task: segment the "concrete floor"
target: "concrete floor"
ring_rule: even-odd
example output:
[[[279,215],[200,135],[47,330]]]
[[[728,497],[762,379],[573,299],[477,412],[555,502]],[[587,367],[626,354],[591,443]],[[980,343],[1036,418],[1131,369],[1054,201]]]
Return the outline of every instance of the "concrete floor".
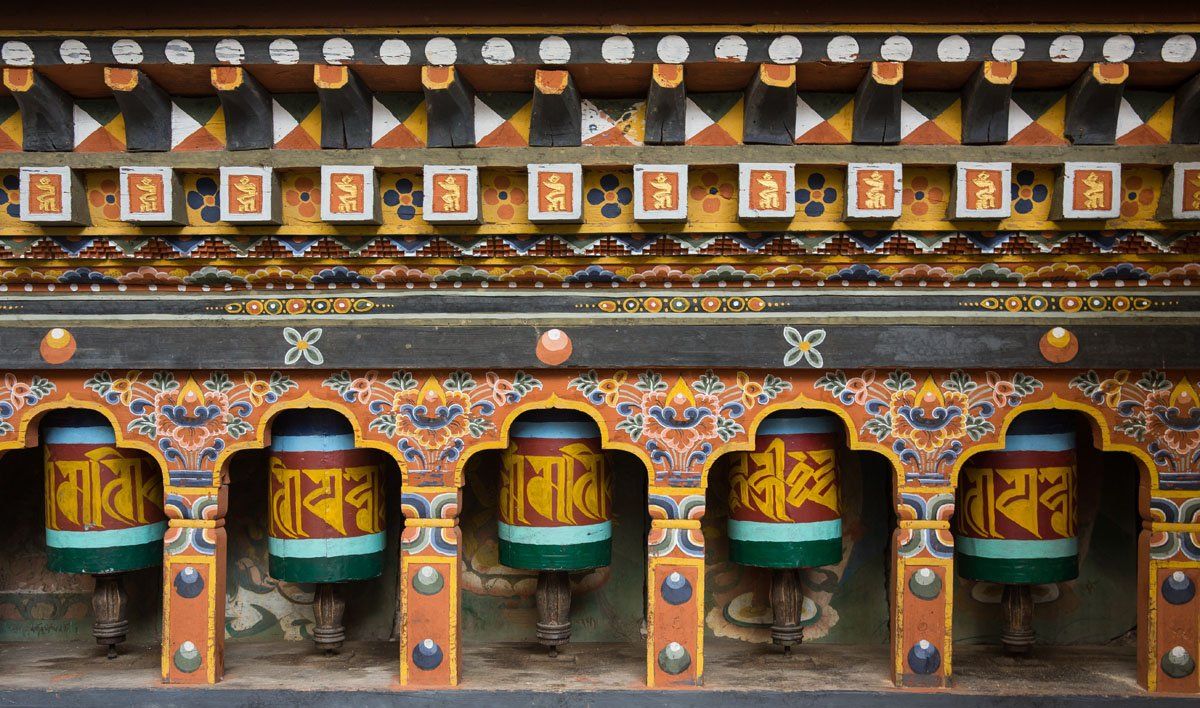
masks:
[[[640,645],[572,644],[554,660],[536,646],[524,644],[466,645],[461,688],[454,692],[399,691],[397,644],[349,642],[342,653],[332,657],[316,654],[306,642],[228,643],[226,680],[210,689],[164,687],[160,684],[158,646],[127,646],[116,660],[108,661],[99,649],[82,642],[34,643],[0,643],[0,705],[34,705],[68,701],[73,705],[343,705],[494,705],[498,701],[535,705],[675,705],[758,706],[766,699],[774,705],[869,706],[924,705],[1007,705],[1020,706],[1174,704],[1197,706],[1200,700],[1150,697],[1137,686],[1132,647],[1041,647],[1029,659],[1013,660],[1000,656],[996,647],[960,646],[954,656],[955,686],[950,692],[904,692],[893,688],[887,674],[888,651],[884,646],[809,645],[788,657],[765,646],[718,640],[706,644],[705,688],[694,691],[645,692],[644,648]]]

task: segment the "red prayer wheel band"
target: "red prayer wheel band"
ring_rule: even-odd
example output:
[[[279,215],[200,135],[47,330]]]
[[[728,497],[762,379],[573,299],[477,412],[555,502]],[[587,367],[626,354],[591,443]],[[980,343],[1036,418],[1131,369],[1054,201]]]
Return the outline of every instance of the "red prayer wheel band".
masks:
[[[381,472],[375,452],[363,449],[328,451],[272,451],[269,459],[270,537],[282,539],[309,538],[343,538],[381,533],[385,525]]]
[[[825,521],[840,519],[840,492],[837,470],[837,447],[840,439],[837,433],[758,434],[756,451],[735,455],[730,475],[730,520],[783,523]]]
[[[611,490],[605,456],[598,437],[558,438],[514,437],[503,458],[499,516],[502,523],[530,527],[550,527],[587,525],[608,521],[611,517]]]
[[[990,465],[977,464],[975,460],[960,473],[960,504],[957,514],[959,536],[1013,540],[1048,540],[1074,537],[1076,533],[1076,464],[1074,451],[1039,452],[1024,451],[1011,454],[1014,459],[999,459],[993,454]]]
[[[58,531],[116,530],[143,526],[164,520],[162,483],[158,465],[144,453],[119,449],[112,445],[47,443],[45,447],[46,501],[46,528]]]

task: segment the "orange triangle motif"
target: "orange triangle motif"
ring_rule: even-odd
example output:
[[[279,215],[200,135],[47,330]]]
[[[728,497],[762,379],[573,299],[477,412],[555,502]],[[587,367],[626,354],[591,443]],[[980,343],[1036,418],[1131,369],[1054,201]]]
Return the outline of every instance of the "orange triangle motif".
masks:
[[[476,142],[478,147],[522,147],[527,146],[527,140],[512,122],[506,121]]]

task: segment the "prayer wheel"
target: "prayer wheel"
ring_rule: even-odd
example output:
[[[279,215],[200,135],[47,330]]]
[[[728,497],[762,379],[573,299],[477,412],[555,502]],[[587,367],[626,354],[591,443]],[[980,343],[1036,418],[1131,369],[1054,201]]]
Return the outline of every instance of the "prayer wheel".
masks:
[[[385,503],[381,469],[374,451],[355,448],[354,434],[348,422],[338,414],[319,409],[283,412],[273,424],[269,460],[269,496],[271,508],[269,539],[269,569],[271,576],[281,581],[316,584],[314,643],[332,654],[344,641],[343,615],[345,606],[336,584],[378,577],[382,571],[385,546]]]
[[[585,416],[569,412],[548,411],[527,414],[511,425],[510,443],[503,456],[498,534],[500,563],[510,567],[537,571],[538,640],[555,655],[558,646],[568,642],[571,634],[569,572],[608,566],[611,559],[611,483],[597,426]]]
[[[1006,651],[1013,654],[1026,653],[1033,642],[1031,585],[1065,581],[1078,576],[1078,545],[1076,535],[1076,436],[1071,420],[1053,412],[1039,412],[1021,414],[1008,429],[1003,449],[974,455],[963,467],[959,476],[956,522],[956,565],[962,578],[1002,584],[1005,625],[1001,638]]]
[[[728,529],[731,562],[772,569],[771,601],[774,614],[771,639],[786,651],[802,641],[801,614],[803,603],[800,569],[840,563],[842,556],[842,536],[837,451],[840,442],[838,422],[834,415],[796,412],[771,415],[758,426],[755,451],[736,454],[730,472],[729,518]]]
[[[98,644],[107,646],[109,659],[116,656],[116,645],[124,641],[128,630],[128,599],[123,586],[122,573],[162,565],[163,539],[167,524],[163,511],[163,486],[159,468],[146,454],[117,448],[113,428],[102,415],[88,411],[65,411],[49,413],[39,427],[45,457],[47,566],[55,572],[91,574],[95,577],[93,634]]]

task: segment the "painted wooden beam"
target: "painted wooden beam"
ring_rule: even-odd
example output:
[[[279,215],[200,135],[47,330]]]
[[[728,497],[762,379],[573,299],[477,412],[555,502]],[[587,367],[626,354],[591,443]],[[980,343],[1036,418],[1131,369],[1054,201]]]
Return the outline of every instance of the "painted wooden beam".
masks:
[[[23,129],[23,150],[31,152],[70,152],[74,147],[73,99],[55,84],[31,68],[4,68],[3,73],[4,86],[12,93],[20,109]]]
[[[210,79],[222,105],[226,126],[226,146],[228,150],[239,151],[272,148],[274,144],[273,129],[273,109],[271,96],[251,74],[242,67],[232,66],[211,67]]]
[[[686,89],[684,79],[683,64],[654,64],[652,68],[652,77],[646,107],[645,132],[644,143],[648,145],[681,145],[685,143],[686,111]]]
[[[372,147],[372,93],[355,73],[345,66],[314,65],[314,79],[320,99],[322,124],[321,147],[327,149],[360,149]]]
[[[581,99],[569,72],[562,70],[536,70],[535,75],[529,144],[534,147],[568,147],[581,145]]]
[[[1008,141],[1008,119],[1013,85],[1018,71],[1016,62],[984,61],[962,91],[962,144],[1002,144]]]
[[[685,150],[675,146],[579,146],[567,148],[523,147],[455,151],[452,161],[444,149],[418,148],[372,149],[369,161],[381,169],[419,168],[425,164],[449,164],[524,170],[528,164],[562,162],[594,167],[645,164],[734,165],[741,162],[792,163],[800,165],[823,166],[863,162],[896,162],[908,164],[953,166],[960,161],[1001,162],[1054,168],[1068,161],[1118,162],[1122,164],[1168,166],[1177,162],[1200,162],[1200,145],[1180,145],[1165,151],[1161,145],[1091,146],[995,145],[964,146],[926,145],[870,145],[836,144],[779,146],[770,145],[689,146]],[[175,151],[148,156],[126,153],[0,152],[0,169],[62,165],[84,170],[102,170],[122,166],[160,165],[189,170],[211,170],[221,166],[264,165],[282,169],[314,169],[326,164],[363,164],[364,156],[357,150],[258,150],[241,152]]]
[[[163,152],[171,149],[171,129],[172,103],[168,94],[154,83],[145,73],[135,68],[115,67],[106,67],[104,71],[105,84],[111,90],[122,114],[126,136],[126,149],[131,152]]]
[[[899,62],[872,62],[870,70],[860,84],[855,97],[853,117],[852,142],[862,144],[897,144],[901,138],[900,125],[901,99],[903,87],[904,65]]]
[[[761,64],[745,91],[744,106],[744,131],[743,142],[749,144],[766,144],[787,145],[795,143],[796,102],[797,98],[795,65]]]
[[[1200,73],[1179,88],[1175,95],[1171,141],[1176,144],[1195,144],[1200,143]]]
[[[1074,145],[1108,145],[1114,143],[1120,107],[1126,82],[1129,76],[1129,66],[1123,63],[1094,63],[1076,82],[1067,93],[1065,125],[1065,135]]]
[[[428,117],[428,127],[427,146],[432,147],[473,147],[475,143],[474,108],[475,97],[474,90],[464,77],[452,66],[423,66],[421,76]]]

